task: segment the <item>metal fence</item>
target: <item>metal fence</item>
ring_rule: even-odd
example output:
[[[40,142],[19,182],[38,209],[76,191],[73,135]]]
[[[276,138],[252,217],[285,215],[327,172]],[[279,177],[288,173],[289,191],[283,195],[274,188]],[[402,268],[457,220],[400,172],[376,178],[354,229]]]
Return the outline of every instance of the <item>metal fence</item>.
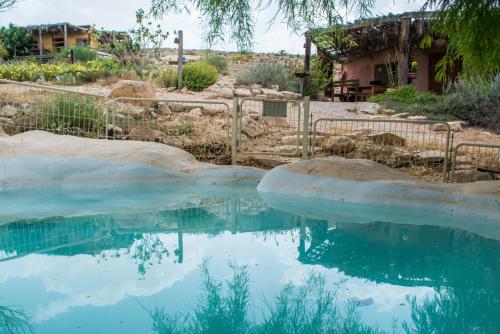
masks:
[[[296,100],[268,99],[251,98],[242,98],[237,105],[238,111],[236,130],[236,145],[237,147],[235,160],[244,161],[245,159],[263,155],[268,156],[283,156],[294,157],[302,155],[302,135],[304,123],[304,112],[300,102]]]
[[[230,122],[231,116],[229,104],[222,102],[135,98],[120,97],[114,100],[111,114],[107,127],[108,138],[124,140],[134,140],[159,142],[185,150],[192,154],[200,161],[222,164],[229,164],[231,160],[230,151]]]
[[[486,180],[500,180],[500,145],[475,143],[460,143],[453,149],[452,163],[450,177],[450,181],[459,183]]]
[[[105,138],[107,119],[108,114],[106,97],[102,95],[85,93],[73,90],[29,83],[23,83],[4,80],[0,80],[0,125],[6,133],[11,135],[33,130],[42,130],[54,133],[96,138]]]
[[[449,153],[451,141],[449,124],[426,121],[363,119],[320,118],[313,123],[313,136],[311,146],[311,157],[335,155],[347,158],[357,158],[373,160],[391,167],[400,169],[411,174],[433,180],[447,181]],[[442,131],[433,131],[432,127],[436,124],[440,124]]]

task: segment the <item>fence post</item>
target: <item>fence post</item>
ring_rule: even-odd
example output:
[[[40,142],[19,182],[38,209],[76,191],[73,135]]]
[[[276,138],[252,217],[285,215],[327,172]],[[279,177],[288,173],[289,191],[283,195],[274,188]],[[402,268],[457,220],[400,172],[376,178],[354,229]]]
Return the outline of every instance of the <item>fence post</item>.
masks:
[[[236,166],[237,162],[237,148],[238,126],[238,110],[239,108],[238,97],[234,97],[233,99],[232,118],[232,122],[231,129],[232,127],[231,142],[231,164]]]
[[[309,125],[310,103],[310,98],[311,97],[308,96],[304,97],[304,102],[303,129],[303,137],[302,146],[303,144],[302,153],[302,160],[307,160],[309,157]]]
[[[178,34],[178,87],[177,87],[180,91],[183,87],[183,51],[183,31],[179,29]]]

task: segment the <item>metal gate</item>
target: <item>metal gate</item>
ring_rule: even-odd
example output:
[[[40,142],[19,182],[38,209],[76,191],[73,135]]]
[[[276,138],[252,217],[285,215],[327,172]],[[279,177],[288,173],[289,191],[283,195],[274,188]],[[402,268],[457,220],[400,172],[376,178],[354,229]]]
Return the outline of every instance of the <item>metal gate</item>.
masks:
[[[248,97],[240,100],[235,99],[233,105],[233,121],[232,128],[236,130],[232,136],[233,156],[233,163],[257,156],[267,156],[298,157],[308,150],[308,144],[304,145],[304,139],[303,135],[304,127],[308,128],[309,121],[308,112],[308,99],[303,103],[297,100],[270,99],[252,98]]]

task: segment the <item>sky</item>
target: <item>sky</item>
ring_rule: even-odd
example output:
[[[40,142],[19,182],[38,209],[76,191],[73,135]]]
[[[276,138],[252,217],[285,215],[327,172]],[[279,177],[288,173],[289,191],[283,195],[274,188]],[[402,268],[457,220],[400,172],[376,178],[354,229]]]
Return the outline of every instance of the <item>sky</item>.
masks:
[[[128,30],[134,27],[135,21],[135,11],[140,8],[149,9],[150,0],[19,0],[14,9],[0,13],[0,25],[11,23],[18,25],[24,25],[68,22],[76,25],[93,24],[97,27],[112,30]],[[274,14],[276,8],[272,6],[265,10],[255,13],[256,23],[254,52],[276,52],[283,49],[292,54],[303,54],[304,37],[300,34],[290,31],[285,24],[278,21],[269,27],[268,21]],[[165,47],[175,47],[173,40],[173,30],[183,30],[185,49],[200,49],[206,47],[202,39],[203,28],[198,14],[194,12],[189,15],[168,15],[160,22],[164,30],[170,32],[172,37],[165,42]],[[420,0],[375,0],[374,15],[395,14],[419,9],[424,1]],[[225,42],[214,45],[213,49],[225,51],[236,51],[236,45],[233,41],[227,40]],[[356,17],[347,17],[350,21]]]

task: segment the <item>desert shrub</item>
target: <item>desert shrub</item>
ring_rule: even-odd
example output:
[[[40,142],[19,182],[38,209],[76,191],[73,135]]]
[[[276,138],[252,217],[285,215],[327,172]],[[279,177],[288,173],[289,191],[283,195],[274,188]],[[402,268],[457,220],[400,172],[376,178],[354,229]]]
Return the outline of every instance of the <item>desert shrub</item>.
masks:
[[[164,68],[159,70],[156,80],[158,85],[164,87],[177,87],[178,77],[178,73],[176,69],[170,68]]]
[[[180,124],[177,128],[179,134],[182,135],[190,135],[194,133],[195,131],[195,127],[193,123],[187,122],[186,123]]]
[[[58,60],[59,61],[68,61],[70,52],[72,51],[74,52],[75,60],[82,62],[85,62],[97,59],[97,53],[95,50],[85,47],[71,47],[73,48],[69,48],[62,50],[62,51],[55,54],[54,55],[54,59]]]
[[[184,86],[193,91],[200,91],[216,82],[218,75],[217,69],[212,65],[206,62],[200,61],[186,64],[183,69],[183,82]]]
[[[251,53],[247,52],[238,52],[240,53],[235,53],[231,55],[231,61],[234,63],[245,62],[249,62],[253,60],[253,56]]]
[[[425,93],[417,92],[414,86],[410,85],[405,85],[407,86],[402,86],[378,95],[371,97],[370,100],[371,102],[383,104],[390,107],[396,107],[399,105],[406,106],[427,104],[428,103],[435,103],[439,101],[440,97],[433,93]]]
[[[328,64],[322,61],[319,57],[316,56],[312,58],[312,63],[309,80],[309,84],[304,93],[305,96],[309,96],[313,99],[317,99],[319,91],[323,91],[327,88],[329,79],[328,70]]]
[[[299,81],[295,76],[292,70],[291,70],[282,63],[278,62],[264,62],[255,64],[240,73],[236,79],[236,84],[243,85],[258,84],[264,87],[270,88],[274,85],[278,85],[280,90],[298,91]]]
[[[0,78],[15,81],[38,81],[36,80],[53,81],[65,84],[78,84],[88,82],[92,82],[100,78],[104,78],[118,72],[120,68],[113,59],[98,59],[87,62],[75,64],[57,63],[42,64],[31,61],[27,61],[11,63],[0,65]]]
[[[376,96],[370,98],[370,102],[374,102],[393,109],[399,112],[407,112],[413,114],[425,115],[431,119],[440,120],[450,120],[457,119],[466,121],[470,124],[484,127],[500,133],[500,74],[488,81],[459,81],[449,86],[445,91],[444,95],[438,95],[431,93],[418,93],[413,86],[403,86]]]
[[[213,53],[208,53],[204,55],[202,59],[206,62],[216,67],[217,71],[220,73],[225,75],[228,74],[228,65],[227,60],[225,56]]]
[[[103,131],[105,126],[105,116],[93,100],[89,97],[66,96],[60,95],[42,106],[43,120],[43,128],[56,133],[68,133],[78,131],[89,133],[99,133]]]

